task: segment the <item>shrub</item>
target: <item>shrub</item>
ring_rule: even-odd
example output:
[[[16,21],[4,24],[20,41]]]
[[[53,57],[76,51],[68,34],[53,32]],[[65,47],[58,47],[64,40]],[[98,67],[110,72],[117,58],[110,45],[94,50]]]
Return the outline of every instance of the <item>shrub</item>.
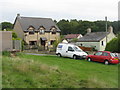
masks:
[[[10,56],[11,52],[10,54],[10,51],[4,51],[3,50],[2,55],[6,56]]]
[[[14,38],[18,38],[17,34],[14,32],[12,32],[12,37]]]
[[[114,52],[118,52],[118,38],[116,38],[112,39],[109,43],[107,43],[105,50],[108,51]]]

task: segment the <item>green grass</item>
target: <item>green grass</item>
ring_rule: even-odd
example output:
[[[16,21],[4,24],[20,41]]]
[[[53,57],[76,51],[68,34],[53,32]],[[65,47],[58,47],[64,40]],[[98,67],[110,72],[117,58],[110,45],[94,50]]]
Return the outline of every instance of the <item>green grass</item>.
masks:
[[[67,58],[62,58],[54,56],[43,56],[25,55],[19,55],[21,56],[13,57],[15,58],[4,56],[3,57],[3,69],[2,82],[3,88],[117,88],[118,86],[118,65],[105,65],[101,63],[91,62],[89,62],[85,60],[75,60]]]

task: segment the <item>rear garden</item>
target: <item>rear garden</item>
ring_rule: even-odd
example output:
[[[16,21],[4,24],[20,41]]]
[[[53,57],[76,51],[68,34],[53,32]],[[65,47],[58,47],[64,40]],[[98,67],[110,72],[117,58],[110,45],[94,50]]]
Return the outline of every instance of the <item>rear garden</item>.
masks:
[[[7,55],[3,55],[2,58],[2,71],[3,69],[2,76],[2,82],[3,88],[118,88],[118,65],[105,65],[101,63],[93,62],[89,62],[85,60],[72,60],[74,59],[60,57],[54,56],[48,55],[50,56],[43,56],[27,55],[23,53],[19,53],[15,56],[13,56],[11,57]]]

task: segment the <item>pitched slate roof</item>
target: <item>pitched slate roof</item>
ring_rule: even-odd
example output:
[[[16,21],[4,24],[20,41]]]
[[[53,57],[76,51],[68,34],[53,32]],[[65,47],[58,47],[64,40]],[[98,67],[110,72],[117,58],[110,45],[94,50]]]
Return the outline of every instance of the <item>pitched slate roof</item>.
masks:
[[[18,16],[17,18],[20,23],[23,30],[26,30],[30,27],[28,26],[32,26],[36,29],[34,30],[38,30],[39,27],[42,26],[45,28],[45,31],[51,31],[49,30],[53,27],[51,26],[55,26],[57,29],[57,31],[61,31],[54,22],[51,18],[42,18],[28,17],[24,17]]]
[[[97,42],[101,40],[106,37],[106,32],[94,32],[92,33],[88,33],[77,41],[81,42]],[[110,32],[107,32],[107,36],[109,33]]]
[[[81,34],[67,34],[65,37],[67,39],[71,39],[76,38]]]

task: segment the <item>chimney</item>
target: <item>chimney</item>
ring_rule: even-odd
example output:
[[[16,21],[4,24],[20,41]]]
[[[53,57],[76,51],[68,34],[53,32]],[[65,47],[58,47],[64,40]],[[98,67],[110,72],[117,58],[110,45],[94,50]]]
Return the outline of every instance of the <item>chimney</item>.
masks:
[[[87,31],[87,33],[91,33],[91,28],[88,28]]]
[[[18,17],[21,15],[18,13],[17,16]]]
[[[108,29],[108,32],[113,33],[113,27],[111,25]]]

